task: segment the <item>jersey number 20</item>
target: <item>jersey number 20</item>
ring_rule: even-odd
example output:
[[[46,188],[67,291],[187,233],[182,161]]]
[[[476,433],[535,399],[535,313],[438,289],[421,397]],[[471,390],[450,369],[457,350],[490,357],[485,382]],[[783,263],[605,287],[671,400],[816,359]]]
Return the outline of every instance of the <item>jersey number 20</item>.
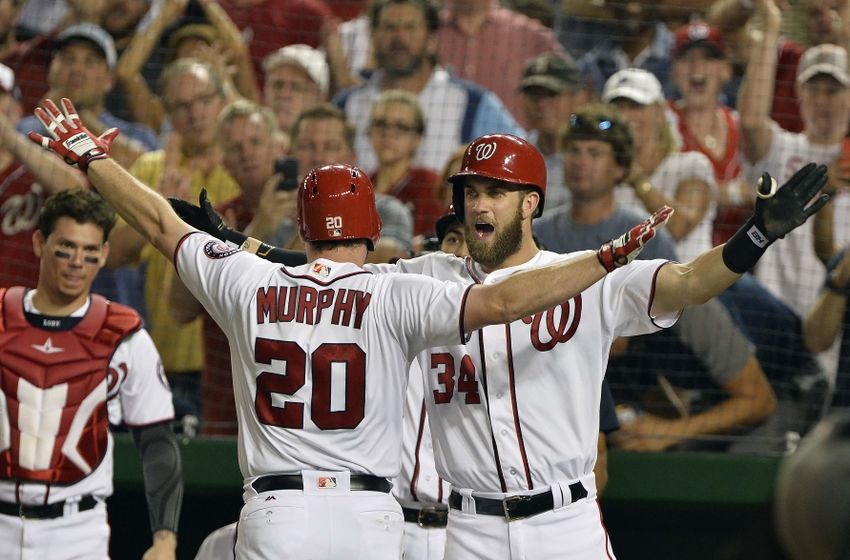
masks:
[[[312,374],[312,394],[310,414],[312,422],[322,430],[354,429],[365,417],[365,374],[366,354],[358,345],[351,343],[325,343],[316,348],[309,356]],[[255,342],[255,362],[270,365],[273,360],[286,361],[286,370],[285,374],[263,371],[256,379],[255,408],[261,423],[285,428],[300,429],[304,428],[304,403],[290,401],[278,407],[272,404],[272,394],[293,395],[306,384],[306,353],[296,342],[259,338]],[[345,373],[345,409],[331,411],[331,389],[332,367],[334,363],[343,364]]]

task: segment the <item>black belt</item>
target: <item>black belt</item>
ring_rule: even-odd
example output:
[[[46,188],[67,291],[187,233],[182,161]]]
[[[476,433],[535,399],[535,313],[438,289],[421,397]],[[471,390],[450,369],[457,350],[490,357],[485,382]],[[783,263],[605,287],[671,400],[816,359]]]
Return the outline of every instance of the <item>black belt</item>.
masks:
[[[254,490],[258,493],[280,490],[303,490],[303,482],[301,474],[293,474],[291,475],[270,475],[261,477],[253,481],[251,484]],[[371,491],[389,493],[392,488],[392,483],[385,478],[369,475],[350,475],[350,490],[355,491]],[[327,486],[328,488],[335,487],[335,481],[333,481],[333,486]],[[333,475],[328,475],[328,479],[333,479]]]
[[[415,523],[419,526],[425,528],[446,528],[448,519],[448,509],[444,506],[424,506],[420,508],[402,507],[405,522]]]
[[[486,498],[473,496],[475,503],[475,510],[477,514],[490,515],[505,517],[508,521],[530,517],[554,509],[554,499],[551,491],[531,495],[522,495],[510,496],[503,499]],[[570,495],[570,503],[573,503],[588,496],[587,491],[579,481],[569,485]],[[450,508],[462,511],[463,496],[452,489],[448,502]]]
[[[30,505],[4,502],[0,502],[0,514],[32,519],[52,519],[64,516],[64,507],[67,501],[62,501],[57,503],[42,505]],[[94,508],[98,502],[92,495],[86,495],[79,501],[78,508],[79,512],[90,510]]]

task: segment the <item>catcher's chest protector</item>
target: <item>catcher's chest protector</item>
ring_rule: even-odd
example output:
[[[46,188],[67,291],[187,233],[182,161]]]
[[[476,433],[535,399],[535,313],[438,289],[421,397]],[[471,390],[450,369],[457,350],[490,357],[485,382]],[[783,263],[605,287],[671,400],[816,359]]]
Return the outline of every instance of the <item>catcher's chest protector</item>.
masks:
[[[136,311],[92,294],[90,308],[82,319],[62,330],[60,317],[54,320],[40,316],[47,328],[34,326],[27,319],[23,307],[24,288],[16,287],[0,291],[0,478],[62,484],[75,483],[91,473],[102,462],[107,450],[108,417],[106,403],[108,384],[119,377],[107,375],[110,358],[123,338],[140,328],[141,320]],[[60,330],[53,330],[49,323],[56,323]]]

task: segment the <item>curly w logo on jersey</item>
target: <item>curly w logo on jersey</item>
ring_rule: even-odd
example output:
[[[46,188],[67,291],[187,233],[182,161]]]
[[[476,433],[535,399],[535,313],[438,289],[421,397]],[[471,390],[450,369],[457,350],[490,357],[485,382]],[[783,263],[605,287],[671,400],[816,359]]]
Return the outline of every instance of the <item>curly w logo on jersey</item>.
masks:
[[[559,343],[567,342],[573,337],[579,325],[581,315],[582,303],[581,294],[562,304],[558,307],[549,309],[542,313],[538,313],[533,316],[522,318],[523,323],[531,325],[530,329],[531,341],[535,349],[541,352],[549,351]],[[541,325],[545,327],[546,333],[541,333]]]

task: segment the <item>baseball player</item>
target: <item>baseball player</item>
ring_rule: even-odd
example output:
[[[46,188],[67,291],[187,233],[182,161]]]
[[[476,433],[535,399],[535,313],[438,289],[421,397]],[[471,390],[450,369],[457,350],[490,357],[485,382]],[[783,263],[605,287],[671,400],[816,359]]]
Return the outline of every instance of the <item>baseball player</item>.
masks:
[[[423,374],[438,474],[452,484],[445,558],[465,560],[476,558],[594,559],[614,557],[597,504],[593,469],[597,452],[600,392],[610,345],[615,337],[648,333],[673,324],[682,307],[702,303],[721,292],[752,267],[773,242],[800,225],[827,202],[827,195],[817,196],[825,181],[825,166],[804,165],[781,189],[767,173],[760,178],[755,213],[731,240],[685,264],[654,260],[633,263],[620,274],[609,275],[575,298],[508,325],[492,326],[476,331],[465,345],[429,349],[417,357]],[[576,257],[539,251],[533,241],[530,221],[544,210],[546,171],[542,155],[526,141],[510,135],[495,134],[478,137],[466,150],[460,171],[452,176],[454,208],[464,223],[470,259],[435,253],[392,265],[370,266],[368,270],[412,272],[467,284],[490,285],[527,269]],[[611,127],[607,121],[586,122],[572,117],[570,124],[578,135],[583,130],[604,131]],[[601,156],[611,145],[600,141],[586,157]],[[598,171],[625,174],[627,170],[613,166]]]
[[[143,185],[107,156],[112,134],[97,138],[82,125],[70,100],[62,99],[62,112],[48,99],[35,112],[52,138],[30,133],[30,138],[80,167],[118,213],[165,255],[172,255],[180,278],[226,333],[231,347],[239,431],[239,464],[245,480],[245,501],[237,529],[236,556],[242,559],[279,558],[396,558],[401,554],[402,516],[388,479],[399,472],[401,410],[408,364],[416,354],[431,346],[460,347],[467,334],[489,325],[510,322],[561,304],[603,278],[614,279],[606,285],[616,289],[646,267],[626,267],[673,213],[669,207],[598,250],[577,254],[554,265],[526,271],[491,285],[443,282],[414,275],[372,275],[361,267],[381,232],[371,182],[358,168],[331,164],[309,172],[298,192],[298,231],[306,244],[308,264],[293,268],[281,267],[224,244],[182,222],[163,198]]]
[[[144,559],[174,559],[182,488],[179,451],[170,424],[175,412],[156,348],[135,311],[90,293],[91,284],[104,263],[109,250],[106,240],[115,220],[115,214],[97,194],[77,189],[60,192],[46,199],[32,242],[40,262],[40,274],[34,291],[19,286],[0,290],[0,474],[0,559],[13,560],[108,559],[110,529],[104,500],[112,493],[112,438],[107,424],[127,424],[142,457],[147,500],[153,533],[153,545],[145,554]]]

